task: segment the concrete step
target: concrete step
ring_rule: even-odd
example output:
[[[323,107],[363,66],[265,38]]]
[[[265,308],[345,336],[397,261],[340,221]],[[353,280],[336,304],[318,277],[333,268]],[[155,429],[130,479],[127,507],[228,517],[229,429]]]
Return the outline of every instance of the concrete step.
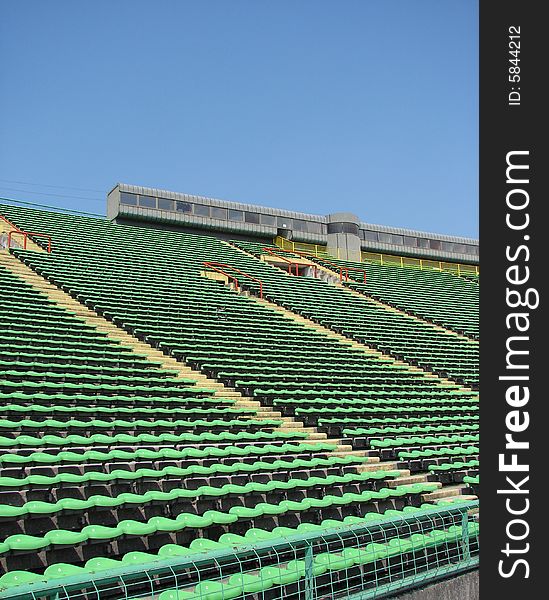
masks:
[[[332,453],[332,455],[339,456],[346,456],[350,455],[359,456],[367,456],[366,451],[362,450],[350,450],[348,451],[336,451]],[[350,449],[353,446],[349,446]]]
[[[299,443],[306,443],[307,440],[316,442],[319,441],[328,441],[327,438],[327,434],[322,432],[311,432],[313,433],[308,433],[308,438],[302,440],[301,439]]]
[[[398,463],[394,462],[387,461],[376,462],[370,462],[375,458],[379,461],[379,458],[376,457],[370,457],[368,462],[360,464],[355,467],[358,473],[366,472],[379,471],[385,471],[398,470],[397,467]]]
[[[438,482],[434,482],[439,484],[439,489],[429,493],[423,495],[421,499],[425,502],[432,502],[438,499],[453,497],[457,496],[461,496],[463,491],[467,487],[462,485],[453,485],[443,486]]]
[[[475,495],[469,494],[457,494],[453,496],[452,496],[455,500],[464,501],[471,501],[476,500],[479,498]],[[437,504],[445,499],[446,498],[439,498],[433,501],[435,502],[433,503]]]
[[[412,484],[423,483],[428,482],[427,475],[410,475],[410,470],[401,470],[402,475],[399,477],[387,483],[387,487],[396,487],[399,485],[405,485]]]

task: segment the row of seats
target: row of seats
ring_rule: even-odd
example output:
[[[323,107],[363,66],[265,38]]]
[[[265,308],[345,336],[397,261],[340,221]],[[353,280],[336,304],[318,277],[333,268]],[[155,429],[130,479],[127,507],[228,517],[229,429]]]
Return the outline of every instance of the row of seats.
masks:
[[[405,361],[467,385],[478,385],[478,342],[461,338],[452,333],[447,333],[422,320],[383,307],[370,301],[366,296],[362,298],[349,293],[344,287],[333,285],[315,278],[292,276],[278,268],[241,255],[227,255],[225,261],[262,280],[264,284],[266,297],[287,308],[343,334],[358,340]],[[259,257],[265,254],[264,245],[251,242],[234,241],[233,245]],[[249,286],[257,291],[257,284],[250,281]]]
[[[479,338],[479,286],[470,280],[458,277],[450,272],[420,269],[407,266],[382,265],[369,262],[359,263],[330,258],[328,262],[320,258],[312,258],[313,261],[330,269],[349,269],[344,271],[350,280],[350,287],[389,305],[475,339]],[[363,282],[363,273],[355,269],[360,269],[366,272],[367,282]]]
[[[249,506],[244,503],[241,489],[236,489],[226,502],[214,495],[194,502],[187,497],[175,502],[172,496],[167,513],[165,497],[150,498],[153,509],[150,513],[138,505],[135,509],[127,508],[127,500],[120,509],[112,507],[112,502],[101,503],[85,508],[82,513],[70,506],[61,508],[61,517],[52,517],[50,513],[35,512],[8,516],[11,526],[3,531],[3,540],[0,544],[0,564],[6,565],[6,570],[19,569],[23,564],[38,571],[59,560],[60,555],[66,555],[64,562],[81,563],[94,556],[117,555],[121,556],[129,552],[154,550],[167,543],[188,543],[198,537],[214,538],[221,532],[244,533],[249,527],[259,527],[271,530],[278,526],[290,526],[305,522],[318,522],[328,518],[343,518],[351,515],[360,516],[361,511],[380,511],[389,508],[400,509],[408,505],[419,505],[424,494],[436,489],[436,483],[423,483],[380,488],[375,491],[358,486],[358,491],[342,491],[343,486],[335,487],[327,482],[319,488],[316,481],[308,489],[308,494],[295,494],[295,500],[274,498],[270,503],[263,494],[246,490]],[[194,512],[183,512],[191,506],[196,507]],[[13,532],[13,528],[20,528],[22,532]]]
[[[430,509],[432,505],[427,504],[420,507],[407,506],[401,510],[385,509],[381,519],[379,513],[368,512],[360,516],[347,516],[342,519],[325,519],[320,524],[302,523],[294,527],[278,526],[271,530],[253,527],[243,534],[223,533],[216,539],[196,538],[187,545],[167,543],[152,552],[130,551],[120,559],[99,556],[87,559],[82,566],[65,563],[58,563],[47,567],[42,575],[17,569],[0,577],[0,590],[9,590],[24,584],[38,584],[47,581],[54,583],[61,578],[80,576],[87,577],[100,575],[104,571],[126,566],[147,569],[167,558],[192,558],[205,551],[226,551],[228,558],[222,566],[223,577],[214,579],[215,575],[210,568],[210,578],[201,574],[198,578],[194,570],[182,570],[178,575],[178,590],[170,590],[166,578],[161,576],[153,583],[162,599],[207,597],[212,599],[235,598],[243,594],[258,592],[264,593],[274,586],[282,586],[288,594],[288,586],[305,578],[303,551],[283,541],[299,534],[320,534],[329,530],[336,533],[323,539],[337,542],[326,548],[318,547],[312,567],[317,586],[322,583],[321,576],[328,571],[345,570],[345,577],[349,576],[349,567],[371,565],[371,574],[361,570],[360,582],[363,587],[370,584],[371,575],[379,580],[390,562],[413,563],[416,568],[434,558],[437,565],[458,557],[463,539],[462,527],[450,516],[420,523],[423,509]],[[271,542],[277,553],[263,554],[260,564],[245,558],[236,560],[231,557],[232,553],[257,542]],[[346,536],[343,527],[363,524],[377,523],[377,528],[365,539],[365,543],[359,547],[355,536]],[[402,523],[399,537],[391,536],[392,518],[417,517],[417,521]],[[477,552],[478,523],[472,522],[469,526],[469,552]],[[137,576],[137,583],[126,582],[127,586],[138,588],[140,580]],[[451,508],[452,502],[447,502],[446,508]]]

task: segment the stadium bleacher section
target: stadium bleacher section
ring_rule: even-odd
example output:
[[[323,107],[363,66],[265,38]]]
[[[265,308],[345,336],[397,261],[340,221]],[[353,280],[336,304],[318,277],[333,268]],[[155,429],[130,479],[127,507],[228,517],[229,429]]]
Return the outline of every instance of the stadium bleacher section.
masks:
[[[276,540],[311,528],[363,522],[383,512],[389,517],[417,511],[440,485],[462,487],[478,483],[478,395],[470,386],[478,384],[477,343],[443,331],[411,315],[397,314],[337,285],[287,274],[249,255],[258,249],[242,241],[233,246],[214,237],[113,224],[105,220],[5,205],[0,212],[20,228],[50,233],[53,253],[16,249],[0,265],[0,279],[5,293],[0,301],[0,349],[2,414],[0,421],[0,566],[7,573],[0,578],[0,589],[75,574],[84,574],[242,544],[258,538]],[[25,282],[10,265],[10,260],[23,264],[123,330],[202,373],[257,400],[276,415],[270,418],[234,404],[234,399],[182,377],[106,336]],[[264,303],[207,277],[206,261],[215,261],[243,271],[263,281]],[[347,552],[349,564],[374,563],[392,548],[402,559],[410,549],[410,536],[393,527],[384,547],[373,548],[370,558]],[[210,582],[211,595],[204,595],[201,580],[161,599],[236,597],[229,583]],[[265,572],[255,586],[281,589],[302,579],[302,563],[283,567],[288,572]],[[417,552],[433,543],[454,543],[459,533],[437,521],[412,548]],[[309,326],[274,308],[273,304],[311,320]],[[450,323],[450,311],[433,314],[416,315]],[[284,428],[284,418],[293,418],[304,427]],[[325,440],[311,437],[309,427],[326,434]],[[258,284],[247,280],[244,287],[256,295]],[[353,340],[367,344],[373,351],[366,354]],[[345,335],[348,342],[329,335],[331,330]],[[426,305],[418,291],[413,306]],[[341,440],[353,450],[339,453]],[[321,575],[323,561],[318,555],[315,565]],[[242,591],[245,584],[239,579],[233,588]]]
[[[250,273],[269,282],[268,293],[276,302],[358,340],[412,364],[416,364],[438,374],[468,385],[478,385],[478,343],[473,340],[463,339],[449,332],[440,331],[429,323],[404,314],[385,309],[373,303],[366,297],[351,296],[348,290],[341,287],[329,286],[324,282],[303,277],[295,277],[283,280],[279,270],[264,266],[261,270],[248,262],[241,261],[242,268],[248,268]],[[266,253],[262,250],[264,244],[235,241],[234,245],[258,256]],[[474,306],[469,307],[467,297],[462,305],[468,310],[474,310]],[[279,271],[273,276],[272,270]],[[357,263],[349,263],[356,267]],[[355,272],[355,276],[362,277]]]
[[[349,270],[350,287],[390,305],[457,332],[475,339],[479,337],[478,315],[479,311],[479,288],[472,281],[449,273],[429,269],[421,270],[416,268],[391,265],[381,265],[370,263],[358,263],[333,259],[331,263],[343,267],[361,268],[366,271],[367,282],[365,285],[359,278],[356,270]],[[326,266],[331,266],[320,258],[314,261]],[[434,304],[433,297],[437,300]]]

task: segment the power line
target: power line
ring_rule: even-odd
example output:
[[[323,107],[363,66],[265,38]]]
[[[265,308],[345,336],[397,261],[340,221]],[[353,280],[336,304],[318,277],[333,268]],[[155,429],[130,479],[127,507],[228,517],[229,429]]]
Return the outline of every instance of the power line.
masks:
[[[88,216],[99,217],[105,217],[105,214],[89,213],[91,212],[80,211],[68,208],[60,207],[45,205],[17,199],[0,196],[1,201],[9,202],[19,204],[28,205],[30,206],[55,210],[62,212],[74,213]]]
[[[103,193],[105,190],[100,190],[94,189],[73,187],[48,184],[33,182],[27,182],[23,181],[15,180],[4,179],[0,178],[0,182],[12,183],[25,185],[36,186],[40,186],[45,187],[62,189],[79,191],[92,192]]]
[[[97,202],[105,202],[105,198],[99,198],[85,197],[52,193],[38,191],[34,191],[15,188],[7,187],[2,187],[2,189],[28,194],[36,194],[55,197],[61,198],[76,199],[89,200]]]

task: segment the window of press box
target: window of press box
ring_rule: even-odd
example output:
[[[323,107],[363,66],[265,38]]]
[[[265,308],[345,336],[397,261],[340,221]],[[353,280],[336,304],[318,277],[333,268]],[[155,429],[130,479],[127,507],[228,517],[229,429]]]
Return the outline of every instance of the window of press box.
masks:
[[[402,245],[404,244],[404,240],[402,235],[393,234],[392,237],[392,243],[396,245]]]
[[[229,214],[229,220],[242,222],[244,219],[244,215],[243,211],[231,209],[230,208],[228,212]]]
[[[368,241],[377,242],[378,240],[378,232],[367,230],[361,230],[363,239]]]
[[[404,238],[404,245],[411,247],[416,247],[417,245],[417,238],[410,236],[403,236]]]
[[[327,231],[328,235],[332,234],[345,233],[352,234],[358,236],[359,234],[359,228],[357,224],[348,222],[338,222],[334,223],[327,223]]]
[[[208,206],[198,204],[194,204],[194,214],[200,216],[209,217],[210,215],[210,207]]]
[[[381,232],[378,232],[378,238],[380,242],[384,243],[388,243],[388,244],[392,243],[392,236],[389,234]]]
[[[308,221],[307,224],[307,230],[309,233],[318,234],[322,234],[322,223],[314,221]]]
[[[158,198],[158,209],[162,210],[166,210],[173,211],[174,209],[174,201],[172,200],[167,199],[163,198]]]
[[[214,218],[222,220],[227,220],[227,212],[228,212],[226,208],[216,207],[211,206],[211,217]]]
[[[297,231],[303,231],[303,232],[307,231],[307,222],[303,220],[295,219],[293,221],[293,229]]]
[[[429,239],[423,238],[417,238],[417,244],[419,248],[427,249],[430,247],[429,244]]]
[[[293,227],[293,221],[291,218],[283,217],[277,217],[277,226],[280,228],[288,229],[292,229]]]
[[[156,208],[156,199],[155,197],[140,195],[139,198],[139,206],[143,207],[152,208]]]
[[[429,239],[430,244],[430,248],[436,250],[440,250],[441,248],[441,244],[439,240],[435,240],[431,239],[430,241]]]
[[[176,201],[176,210],[179,212],[187,213],[191,213],[192,211],[192,206],[190,203],[181,201]]]
[[[275,227],[276,225],[276,217],[272,215],[268,215],[262,214],[261,217],[261,224],[266,226]]]
[[[450,252],[453,252],[454,250],[454,244],[451,242],[442,242],[441,244],[442,250]]]
[[[120,192],[120,201],[122,204],[131,205],[137,205],[137,195],[124,192]]]
[[[260,222],[260,215],[257,213],[249,212],[245,212],[245,222],[248,223],[255,224],[259,224]]]

